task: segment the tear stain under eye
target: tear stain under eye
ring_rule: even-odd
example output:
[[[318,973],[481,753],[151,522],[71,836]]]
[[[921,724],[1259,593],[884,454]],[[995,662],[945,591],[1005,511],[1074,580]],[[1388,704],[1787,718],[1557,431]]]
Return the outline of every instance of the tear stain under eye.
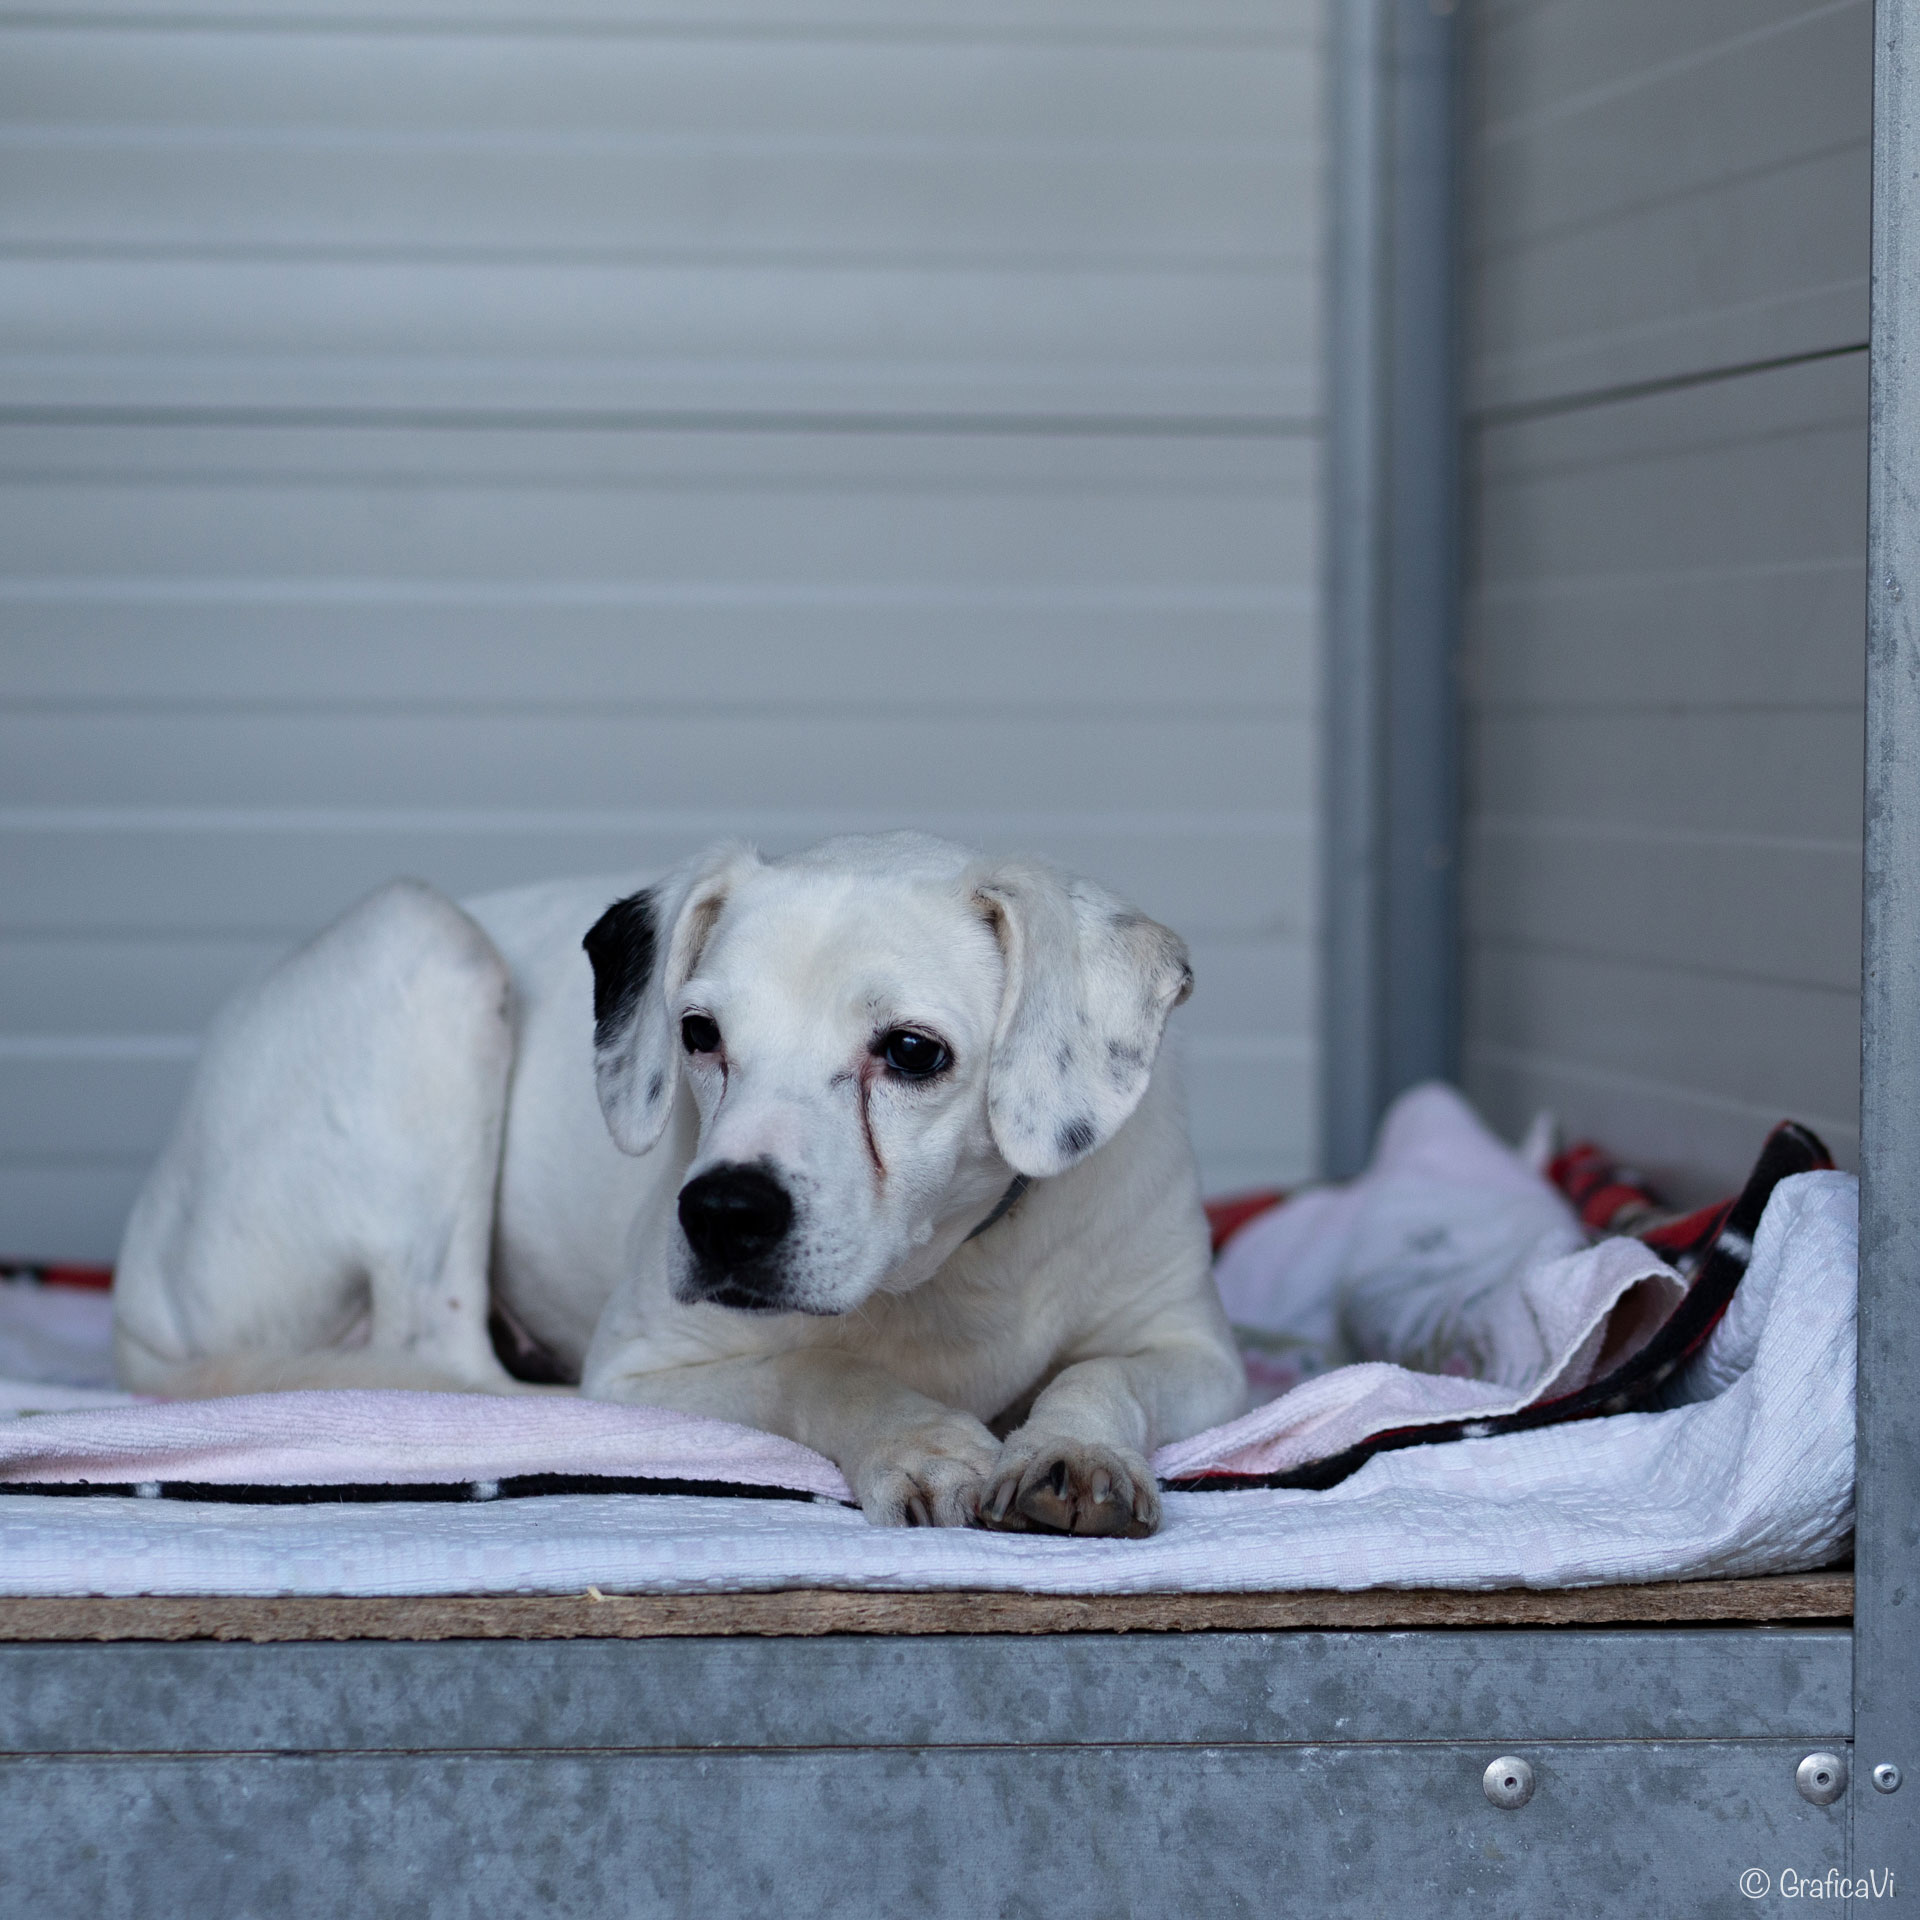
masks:
[[[862,1067],[857,1077],[860,1117],[866,1146],[877,1177],[884,1182],[887,1170],[878,1149],[872,1127],[870,1111],[870,1090],[879,1065],[878,1060],[871,1060]]]

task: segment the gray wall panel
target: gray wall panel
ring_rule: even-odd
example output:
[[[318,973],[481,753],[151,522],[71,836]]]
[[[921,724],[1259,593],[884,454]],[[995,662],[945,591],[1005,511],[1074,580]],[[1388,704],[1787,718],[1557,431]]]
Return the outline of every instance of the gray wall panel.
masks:
[[[1489,715],[1514,706],[1709,711],[1737,686],[1744,702],[1776,709],[1811,707],[1854,698],[1861,680],[1857,636],[1863,617],[1864,569],[1857,551],[1829,557],[1705,556],[1699,565],[1598,570],[1582,575],[1521,574],[1484,582],[1474,599],[1475,641],[1471,662],[1474,705]],[[1778,630],[1794,634],[1791,647],[1770,643]]]
[[[932,39],[847,29],[832,12],[757,33],[623,20],[615,7],[599,31],[551,32],[534,15],[485,33],[282,19],[277,33],[180,17],[154,28],[0,19],[0,116],[21,190],[0,220],[0,400],[20,404],[512,406],[1309,414],[1315,408],[1315,293],[1316,63],[1285,35],[1137,39],[1087,8],[1073,36],[998,35],[949,16]]]
[[[308,812],[44,809],[0,817],[0,855],[15,886],[7,928],[115,939],[130,931],[199,937],[208,930],[307,930],[396,873],[426,876],[458,897],[563,873],[627,875],[657,872],[714,838],[755,833],[769,852],[789,850],[832,834],[898,825],[949,834],[969,844],[1043,845],[1063,863],[1106,880],[1198,938],[1212,934],[1306,936],[1312,850],[1305,824],[1288,819],[1110,813],[1034,817],[997,813],[914,813],[891,807],[831,814],[788,813],[759,823],[746,811],[701,813],[612,809],[587,816],[498,811],[398,813],[345,807]],[[1232,868],[1232,886],[1219,884],[1220,866]]]
[[[1099,39],[1121,35],[1176,45],[1193,38],[1226,38],[1237,44],[1312,43],[1320,15],[1310,0],[1189,0],[1177,25],[1169,25],[1162,0],[992,0],[977,6],[962,0],[706,0],[699,17],[706,28],[748,38],[771,33],[832,34],[881,28],[898,38]],[[688,15],[684,0],[559,0],[537,9],[526,0],[405,0],[382,15],[385,25],[424,25],[447,37],[488,35],[498,31],[603,37],[685,33]],[[363,0],[195,0],[191,7],[172,0],[48,0],[23,12],[30,26],[49,22],[116,32],[131,21],[166,27],[210,22],[265,34],[302,33],[320,22],[350,33],[365,33],[369,17]]]
[[[1682,1098],[1687,1088],[1710,1088],[1762,1126],[1779,1117],[1779,1086],[1793,1086],[1801,1119],[1851,1140],[1858,1108],[1857,1007],[1852,988],[1841,983],[1818,991],[1803,983],[1785,984],[1727,970],[1694,972],[1660,964],[1657,957],[1614,958],[1488,940],[1479,948],[1471,1021],[1479,1038],[1481,1071],[1506,1063],[1520,1073],[1620,1076]]]
[[[1470,485],[1474,504],[1467,654],[1466,1084],[1499,1125],[1516,1132],[1539,1106],[1629,1156],[1684,1199],[1740,1179],[1768,1124],[1789,1113],[1815,1126],[1849,1165],[1856,1150],[1866,399],[1864,356],[1870,11],[1861,1],[1667,4],[1486,6],[1473,42]]]
[[[1690,791],[1688,829],[1750,839],[1772,837],[1796,846],[1811,841],[1852,842],[1858,830],[1862,765],[1858,702],[1844,696],[1829,706],[1679,712],[1614,708],[1592,711],[1491,709],[1477,720],[1482,766],[1479,800],[1487,816],[1527,815],[1548,794],[1556,812],[1590,826],[1661,829],[1672,825],[1672,783],[1682,778]]]
[[[1617,831],[1569,820],[1528,822],[1482,815],[1469,839],[1468,943],[1521,941],[1575,952],[1660,964],[1681,972],[1722,970],[1829,991],[1857,991],[1860,882],[1857,845],[1739,840],[1730,835]],[[1660,1035],[1662,1045],[1679,1040],[1678,1030]],[[1780,1088],[1789,1105],[1796,1089]]]
[[[1474,329],[1470,386],[1479,405],[1523,403],[1860,342],[1865,339],[1871,9],[1866,0],[1771,0],[1765,5],[1561,5],[1491,11],[1483,25],[1471,149],[1478,174],[1472,247]]]
[[[1479,1044],[1470,1055],[1468,1083],[1482,1110],[1503,1118],[1553,1112],[1569,1135],[1603,1142],[1624,1155],[1624,1162],[1652,1180],[1663,1196],[1681,1205],[1723,1199],[1743,1178],[1768,1130],[1784,1117],[1801,1118],[1816,1131],[1842,1165],[1857,1165],[1860,1127],[1852,1109],[1830,1117],[1814,1109],[1788,1108],[1780,1101],[1746,1101],[1661,1078],[1525,1050],[1506,1053],[1496,1045]]]
[[[1476,436],[1474,462],[1479,494],[1475,589],[1496,594],[1515,582],[1580,583],[1662,577],[1676,570],[1753,568],[1768,576],[1785,563],[1849,561],[1858,569],[1865,508],[1864,472],[1858,454],[1866,421],[1865,354],[1846,356],[1513,422],[1488,422]],[[1845,693],[1857,700],[1865,683],[1856,657]],[[1635,690],[1628,685],[1615,698],[1630,703]]]
[[[0,26],[0,862],[0,1252],[105,1258],[212,1004],[270,955],[397,870],[467,893],[560,872],[656,869],[722,832],[783,850],[831,832],[913,824],[993,847],[1040,848],[1131,893],[1195,942],[1201,993],[1182,1019],[1197,1138],[1216,1187],[1295,1179],[1311,1168],[1321,7],[1313,0],[1201,0],[1175,18],[1135,0],[1047,0],[1021,8],[790,0],[687,11],[638,0],[590,10],[430,0],[379,17],[342,4],[100,8],[66,2]]]

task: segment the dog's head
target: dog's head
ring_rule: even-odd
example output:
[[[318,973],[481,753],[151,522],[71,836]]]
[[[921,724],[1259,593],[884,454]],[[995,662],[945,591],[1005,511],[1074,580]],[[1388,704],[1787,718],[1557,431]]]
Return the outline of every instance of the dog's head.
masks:
[[[698,1110],[698,1146],[679,1194],[672,1277],[675,1297],[761,1311],[845,1312],[878,1290],[903,1291],[928,1278],[993,1208],[1015,1177],[1046,1178],[1097,1152],[1133,1112],[1146,1088],[1168,1014],[1192,989],[1185,948],[1176,936],[1101,890],[1030,861],[984,862],[938,840],[907,834],[841,840],[772,864],[739,845],[717,846],[649,889],[613,904],[584,939],[594,973],[596,1079],[602,1110],[617,1145],[638,1155],[657,1143],[683,1080]]]

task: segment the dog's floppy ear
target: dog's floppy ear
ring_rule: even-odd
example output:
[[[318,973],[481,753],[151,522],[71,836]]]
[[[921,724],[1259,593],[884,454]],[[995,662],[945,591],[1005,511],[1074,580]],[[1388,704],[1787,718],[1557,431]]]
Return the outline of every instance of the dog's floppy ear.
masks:
[[[595,1081],[600,1106],[614,1142],[628,1154],[643,1154],[657,1142],[671,1109],[677,1078],[678,1042],[669,1020],[671,1000],[691,976],[731,887],[743,872],[761,863],[751,848],[727,842],[707,850],[651,887],[614,902],[583,938],[593,975]]]
[[[1179,937],[1089,882],[1066,878],[1035,862],[1015,861],[975,870],[972,896],[993,925],[1005,959],[1005,987],[989,1064],[988,1121],[997,1148],[1014,1171],[1032,1177],[1053,1176],[1110,1139],[1136,1108],[1146,1088],[1168,1015],[1193,989],[1187,951]]]

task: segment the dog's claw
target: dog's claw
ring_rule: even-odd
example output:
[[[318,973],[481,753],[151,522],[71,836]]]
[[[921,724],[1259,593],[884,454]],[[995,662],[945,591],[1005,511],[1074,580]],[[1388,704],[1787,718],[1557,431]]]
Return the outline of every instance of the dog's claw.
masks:
[[[1034,1530],[1094,1537],[1145,1537],[1156,1529],[1160,1515],[1157,1489],[1146,1461],[1124,1449],[1078,1443],[1060,1436],[1026,1437],[1018,1432],[1009,1439],[980,1506],[980,1524],[1014,1532]]]
[[[952,1414],[902,1434],[893,1445],[861,1462],[849,1476],[862,1508],[875,1523],[920,1527],[968,1526],[977,1523],[986,1479],[999,1449],[990,1432],[963,1414]]]

